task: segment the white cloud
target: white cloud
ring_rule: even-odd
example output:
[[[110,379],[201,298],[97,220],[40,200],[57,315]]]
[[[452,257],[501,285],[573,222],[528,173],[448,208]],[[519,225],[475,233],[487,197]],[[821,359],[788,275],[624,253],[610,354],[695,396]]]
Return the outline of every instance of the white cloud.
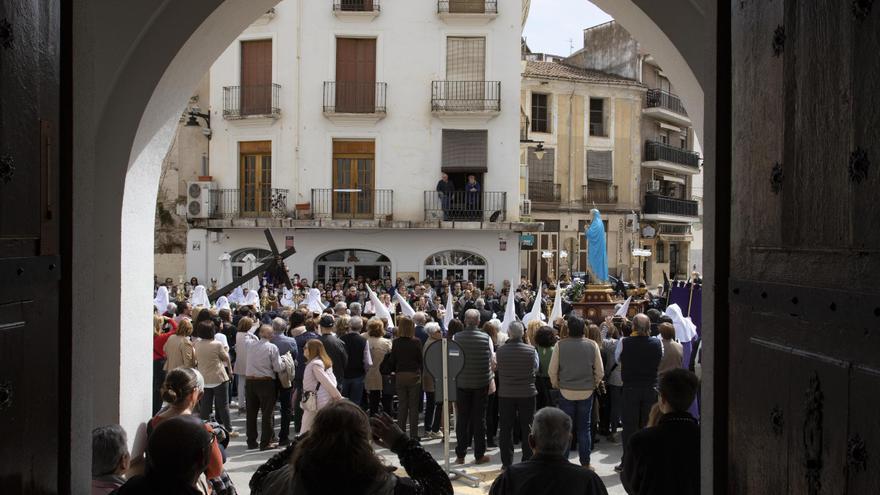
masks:
[[[587,0],[531,0],[531,6],[529,16],[524,31],[530,49],[534,52],[542,52],[565,56],[583,47],[583,29],[612,20],[610,16]]]

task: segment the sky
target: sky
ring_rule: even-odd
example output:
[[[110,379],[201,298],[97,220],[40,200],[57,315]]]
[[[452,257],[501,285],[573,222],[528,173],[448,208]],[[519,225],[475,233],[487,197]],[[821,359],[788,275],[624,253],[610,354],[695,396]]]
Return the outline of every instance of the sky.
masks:
[[[583,47],[583,29],[609,21],[611,17],[587,0],[531,0],[531,6],[528,19],[524,31],[530,49],[534,52],[542,52],[565,56]]]

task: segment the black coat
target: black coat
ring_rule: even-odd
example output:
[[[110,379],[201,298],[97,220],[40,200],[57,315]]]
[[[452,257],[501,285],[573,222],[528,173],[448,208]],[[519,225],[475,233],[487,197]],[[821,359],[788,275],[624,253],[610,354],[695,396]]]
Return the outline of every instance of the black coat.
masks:
[[[607,491],[602,481],[597,474],[590,470],[569,462],[561,455],[551,455],[538,453],[528,461],[512,465],[497,478],[493,483],[490,490],[490,495],[607,495]]]
[[[632,495],[665,494],[688,495],[698,495],[700,491],[700,428],[696,420],[687,412],[666,414],[659,421],[658,425],[635,433],[631,436],[624,458],[621,479],[627,492]]]

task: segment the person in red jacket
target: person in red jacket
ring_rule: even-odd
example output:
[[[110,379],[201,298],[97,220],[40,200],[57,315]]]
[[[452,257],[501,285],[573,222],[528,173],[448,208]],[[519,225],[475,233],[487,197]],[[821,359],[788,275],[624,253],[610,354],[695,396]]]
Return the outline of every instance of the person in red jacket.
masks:
[[[164,370],[166,358],[164,350],[164,346],[170,336],[176,332],[177,326],[176,322],[172,319],[165,316],[161,316],[154,312],[153,321],[154,332],[153,339],[153,405],[152,414],[155,415],[161,407],[162,401],[160,391],[161,386],[165,379],[166,372]]]

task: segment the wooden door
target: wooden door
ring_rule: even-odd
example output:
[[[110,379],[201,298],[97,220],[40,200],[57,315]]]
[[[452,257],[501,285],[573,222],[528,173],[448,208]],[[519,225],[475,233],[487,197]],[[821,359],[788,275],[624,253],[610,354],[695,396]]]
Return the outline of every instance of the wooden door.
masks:
[[[333,171],[333,192],[332,196],[333,218],[354,218],[369,219],[373,218],[375,194],[374,153],[374,141],[334,141]]]
[[[733,97],[731,254],[729,287],[730,335],[716,335],[718,353],[729,349],[728,446],[726,471],[728,492],[789,494],[880,493],[880,430],[877,412],[880,407],[880,227],[880,99],[876,88],[880,73],[880,10],[870,2],[776,0],[765,2],[736,2],[732,10]]]
[[[272,181],[272,168],[271,141],[245,142],[239,143],[240,153],[240,212],[242,216],[265,216],[271,213],[273,196]]]
[[[63,97],[69,110],[70,99],[62,93],[59,78],[62,53],[69,57],[69,46],[63,46],[60,35],[61,3],[30,0],[0,1],[0,111],[0,355],[0,492],[12,494],[27,493],[57,493],[69,489],[70,443],[71,434],[69,365],[70,347],[70,327],[60,331],[59,307],[62,274],[70,274],[69,250],[61,258],[59,222],[69,222],[70,208],[59,208],[59,184],[70,179],[69,166],[61,173],[59,149],[66,144],[59,139],[60,101]],[[64,287],[69,287],[69,279],[65,279]],[[63,136],[70,136],[68,126]]]
[[[376,40],[371,38],[337,38],[336,75],[336,111],[340,113],[374,113],[376,101]]]
[[[272,113],[272,39],[241,41],[241,53],[240,106],[242,115],[266,115]]]

